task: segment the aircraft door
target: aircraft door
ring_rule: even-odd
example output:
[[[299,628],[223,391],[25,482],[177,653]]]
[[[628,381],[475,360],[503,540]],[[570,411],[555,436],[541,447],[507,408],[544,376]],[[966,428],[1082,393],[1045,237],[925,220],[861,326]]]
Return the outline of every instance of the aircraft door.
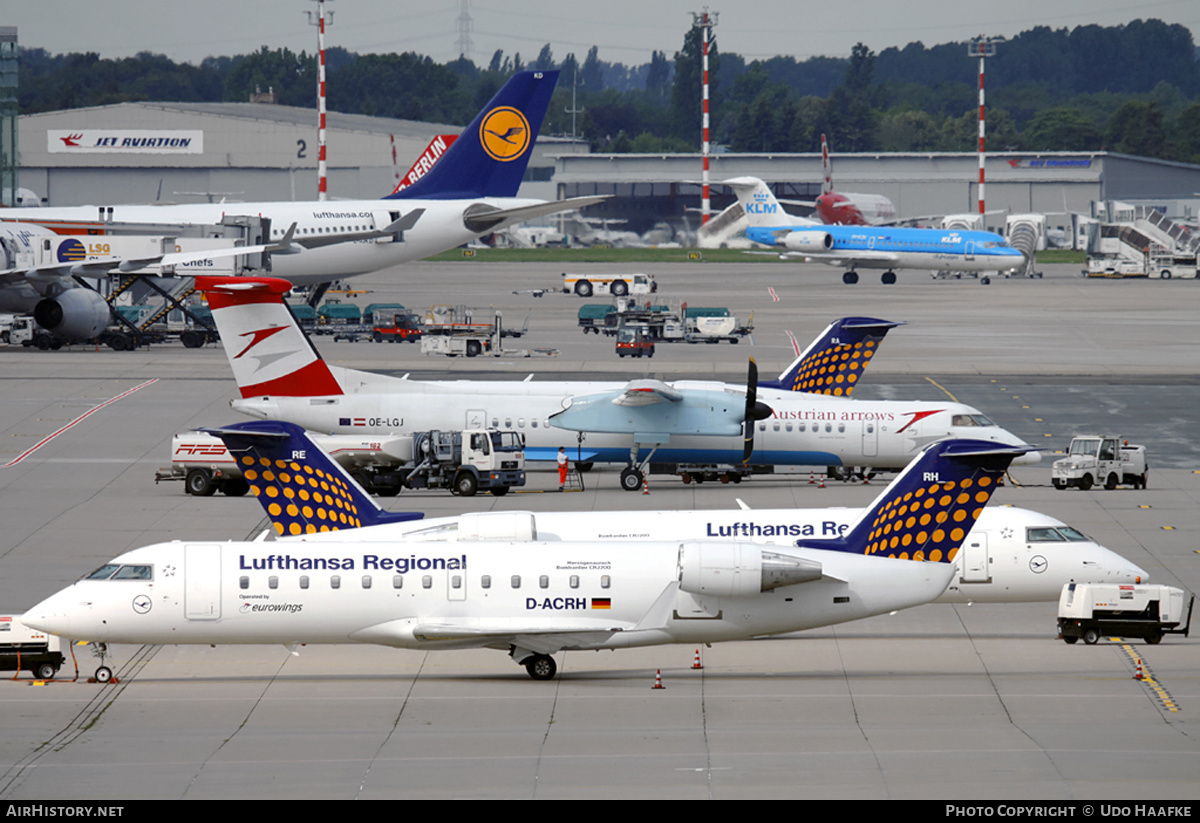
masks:
[[[864,456],[873,457],[878,454],[878,424],[874,421],[865,421],[863,425],[862,444],[862,448]]]
[[[184,571],[185,579],[185,617],[189,620],[217,620],[221,618],[221,546],[214,544],[185,545]]]
[[[990,560],[986,532],[978,535],[969,534],[960,551],[960,564],[961,572],[960,583],[991,583],[989,564]]]
[[[487,427],[487,419],[486,410],[468,410],[466,413],[466,423],[464,428],[469,429],[482,429]]]
[[[969,261],[974,260],[975,256],[974,251],[974,241],[967,241],[965,245],[964,259]]]

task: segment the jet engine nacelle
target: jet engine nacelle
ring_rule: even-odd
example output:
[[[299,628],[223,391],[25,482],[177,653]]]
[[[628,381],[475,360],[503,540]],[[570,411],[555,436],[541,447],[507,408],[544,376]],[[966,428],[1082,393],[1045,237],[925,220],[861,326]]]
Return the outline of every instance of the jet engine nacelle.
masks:
[[[831,250],[833,246],[833,238],[829,233],[821,231],[793,231],[784,237],[782,245],[790,251],[805,252],[819,252]]]
[[[59,337],[75,341],[88,340],[98,335],[108,326],[111,314],[109,304],[97,293],[87,288],[72,288],[38,302],[34,309],[33,316],[38,325]]]
[[[821,563],[771,551],[764,551],[758,545],[737,543],[696,542],[681,544],[679,556],[679,581],[681,590],[694,594],[721,597],[753,596],[780,587],[820,579],[822,575]]]

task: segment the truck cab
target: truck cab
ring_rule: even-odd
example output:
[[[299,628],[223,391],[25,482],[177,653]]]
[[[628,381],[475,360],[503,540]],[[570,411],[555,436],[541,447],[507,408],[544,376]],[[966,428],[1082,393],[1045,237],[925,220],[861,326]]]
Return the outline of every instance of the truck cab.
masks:
[[[1086,491],[1096,484],[1103,484],[1105,489],[1111,490],[1120,485],[1130,485],[1136,488],[1145,488],[1148,480],[1148,469],[1144,446],[1131,445],[1115,436],[1089,435],[1077,435],[1072,440],[1065,457],[1055,462],[1052,468],[1052,484],[1059,490],[1074,486]]]

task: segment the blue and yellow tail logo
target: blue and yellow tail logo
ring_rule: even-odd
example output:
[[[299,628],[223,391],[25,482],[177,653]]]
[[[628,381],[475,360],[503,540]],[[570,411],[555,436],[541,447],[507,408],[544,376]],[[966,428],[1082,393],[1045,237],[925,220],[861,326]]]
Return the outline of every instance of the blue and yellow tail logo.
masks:
[[[278,533],[285,536],[361,527],[360,512],[348,485],[343,479],[320,468],[291,461],[244,455],[238,461],[252,493],[259,498]]]
[[[57,247],[57,258],[60,263],[78,262],[86,260],[87,256],[86,250],[81,242],[73,238],[64,241]]]
[[[876,351],[877,340],[868,339],[849,344],[834,345],[826,349],[814,352],[804,359],[796,370],[793,384],[790,388],[794,391],[843,396],[849,396],[867,364]]]
[[[484,116],[479,128],[480,143],[488,155],[497,161],[509,162],[521,156],[530,145],[531,131],[527,118],[517,109],[507,105],[493,109]]]

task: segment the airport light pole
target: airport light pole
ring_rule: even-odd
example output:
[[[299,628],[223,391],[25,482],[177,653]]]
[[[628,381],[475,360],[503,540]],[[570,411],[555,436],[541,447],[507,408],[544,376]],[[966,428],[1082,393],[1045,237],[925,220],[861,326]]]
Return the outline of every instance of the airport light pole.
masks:
[[[702,224],[706,224],[710,218],[710,187],[709,180],[710,158],[709,91],[709,76],[708,55],[712,29],[717,23],[717,12],[709,12],[706,5],[700,13],[692,12],[694,27],[699,27],[701,31],[702,51],[702,156],[703,160],[702,181]]]
[[[1004,37],[989,38],[983,34],[968,42],[968,56],[979,57],[979,116],[978,139],[979,184],[979,198],[978,209],[982,221],[984,220],[985,208],[985,96],[984,88],[985,66],[985,58],[996,54],[996,43],[1004,41]],[[986,228],[985,224],[980,228]]]
[[[316,21],[318,28],[318,191],[318,200],[324,202],[327,198],[326,135],[326,79],[324,38],[326,21],[324,5],[327,0],[314,0],[317,4]],[[310,24],[313,24],[313,12],[307,12]],[[333,12],[331,11],[328,16],[331,24]]]

